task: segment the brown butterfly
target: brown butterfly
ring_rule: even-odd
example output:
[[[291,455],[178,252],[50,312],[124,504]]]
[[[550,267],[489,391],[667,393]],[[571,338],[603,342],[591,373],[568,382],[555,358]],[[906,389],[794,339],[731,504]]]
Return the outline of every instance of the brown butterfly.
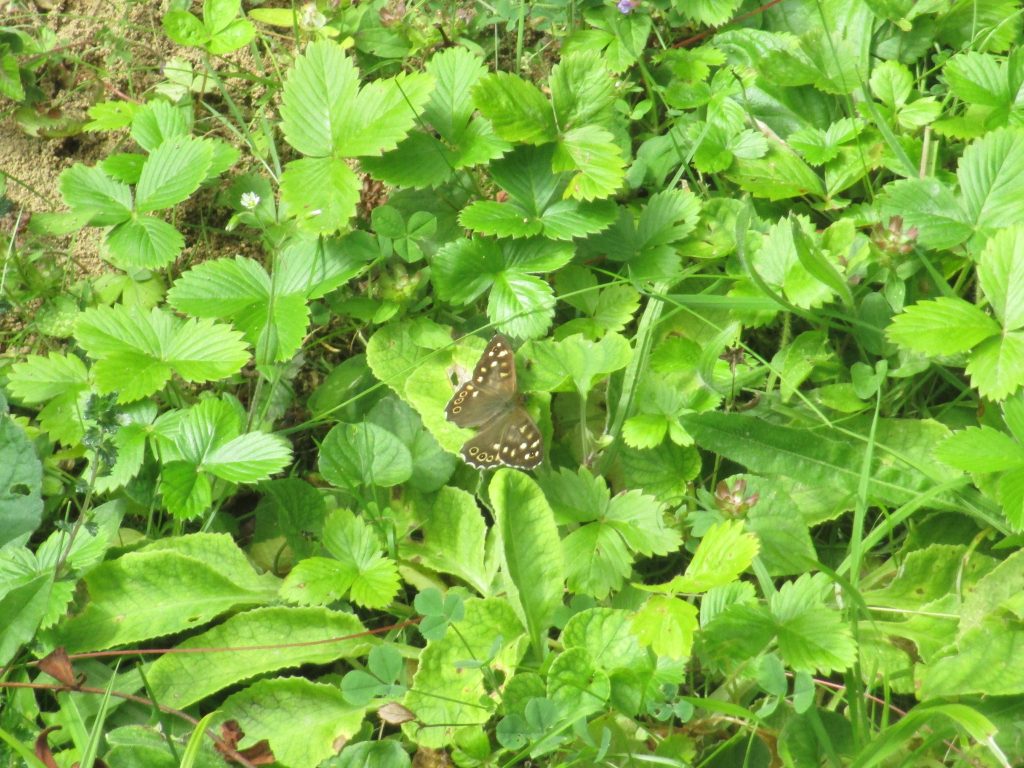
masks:
[[[524,407],[517,386],[514,355],[507,338],[497,333],[492,338],[474,369],[472,378],[458,389],[445,408],[446,419],[461,427],[482,427],[477,434],[463,445],[460,453],[467,464],[479,469],[487,469],[504,466],[530,470],[538,466],[543,459],[543,442],[539,429]]]

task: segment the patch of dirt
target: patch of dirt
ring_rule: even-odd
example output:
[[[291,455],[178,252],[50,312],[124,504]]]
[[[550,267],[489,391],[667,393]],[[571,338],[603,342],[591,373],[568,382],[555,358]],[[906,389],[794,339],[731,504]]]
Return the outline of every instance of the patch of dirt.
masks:
[[[200,69],[201,53],[175,45],[162,31],[161,20],[168,2],[117,0],[0,0],[0,24],[20,30],[37,40],[49,30],[57,42],[35,73],[42,98],[36,110],[74,120],[88,120],[87,109],[100,100],[129,100],[140,104],[152,97],[151,88],[162,79],[161,68],[172,57],[184,58]],[[53,298],[54,290],[68,289],[80,279],[114,270],[100,256],[105,231],[88,227],[66,238],[36,235],[27,229],[28,220],[37,212],[66,210],[59,192],[59,175],[77,162],[91,166],[115,152],[138,151],[126,130],[111,132],[81,132],[74,135],[51,138],[27,135],[13,115],[19,105],[0,97],[0,170],[7,178],[6,195],[13,205],[6,213],[0,212],[0,262],[7,258],[8,238],[14,234],[12,259],[32,253],[32,265],[52,281],[55,273],[59,288],[40,291],[44,297]],[[222,209],[212,208],[217,220],[210,220],[213,191],[201,191],[174,213],[173,219],[186,237],[187,246],[178,266],[243,249],[245,245],[221,229],[228,215]],[[32,317],[41,303],[25,290],[9,300],[14,309],[0,313],[0,352],[14,353],[10,340],[23,329],[32,327]],[[231,56],[232,63],[251,73],[255,68],[245,48]],[[19,348],[35,348],[34,338],[17,336]],[[214,130],[218,137],[237,143],[227,130]],[[0,293],[0,302],[12,295],[11,283]],[[201,3],[193,3],[193,12],[201,13]],[[241,98],[252,96],[251,85]]]

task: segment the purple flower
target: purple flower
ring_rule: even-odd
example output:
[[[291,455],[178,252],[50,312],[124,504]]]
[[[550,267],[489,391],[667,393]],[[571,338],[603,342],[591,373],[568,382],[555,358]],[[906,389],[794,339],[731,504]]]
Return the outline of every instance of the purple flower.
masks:
[[[640,5],[640,0],[619,0],[617,7],[620,12],[624,14],[629,14]]]

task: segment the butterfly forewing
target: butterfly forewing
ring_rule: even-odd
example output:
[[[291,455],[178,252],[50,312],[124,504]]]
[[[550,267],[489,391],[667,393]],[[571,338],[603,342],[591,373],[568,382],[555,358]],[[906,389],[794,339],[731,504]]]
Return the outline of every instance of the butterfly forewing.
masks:
[[[543,442],[539,429],[522,405],[517,389],[514,355],[508,340],[497,333],[490,341],[474,369],[471,379],[462,385],[448,403],[445,411],[447,419],[462,427],[482,427],[478,434],[464,444],[460,454],[468,464],[479,469],[507,466],[524,469],[534,469],[543,459]]]
[[[479,469],[488,469],[500,466],[507,466],[523,469],[533,469],[541,463],[543,456],[543,443],[540,431],[523,406],[517,406],[501,418],[484,427],[477,435],[465,443],[460,453],[468,464]]]
[[[448,403],[445,410],[447,419],[462,427],[475,427],[491,422],[512,408],[516,402],[516,378],[513,353],[508,341],[504,336],[497,334],[492,338],[475,367],[471,379],[461,386]]]

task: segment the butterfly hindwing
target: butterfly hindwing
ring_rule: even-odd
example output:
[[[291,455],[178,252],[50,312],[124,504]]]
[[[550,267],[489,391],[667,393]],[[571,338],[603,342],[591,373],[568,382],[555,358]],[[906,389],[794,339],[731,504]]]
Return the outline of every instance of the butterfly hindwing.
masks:
[[[448,403],[445,410],[446,418],[461,427],[476,427],[492,421],[512,407],[516,398],[516,378],[513,353],[507,338],[497,333],[490,341],[476,365],[471,378],[461,386]]]
[[[473,371],[471,379],[462,385],[448,403],[445,410],[446,418],[461,427],[482,427],[476,436],[465,442],[460,454],[468,464],[479,469],[507,466],[524,469],[534,469],[543,459],[543,441],[538,428],[523,406],[517,390],[514,355],[508,339],[497,333],[489,342]]]
[[[484,427],[478,434],[464,444],[460,454],[468,464],[479,469],[488,469],[500,466],[508,466],[521,469],[533,469],[539,465],[543,458],[543,441],[538,428],[523,406],[516,406],[501,418]]]

